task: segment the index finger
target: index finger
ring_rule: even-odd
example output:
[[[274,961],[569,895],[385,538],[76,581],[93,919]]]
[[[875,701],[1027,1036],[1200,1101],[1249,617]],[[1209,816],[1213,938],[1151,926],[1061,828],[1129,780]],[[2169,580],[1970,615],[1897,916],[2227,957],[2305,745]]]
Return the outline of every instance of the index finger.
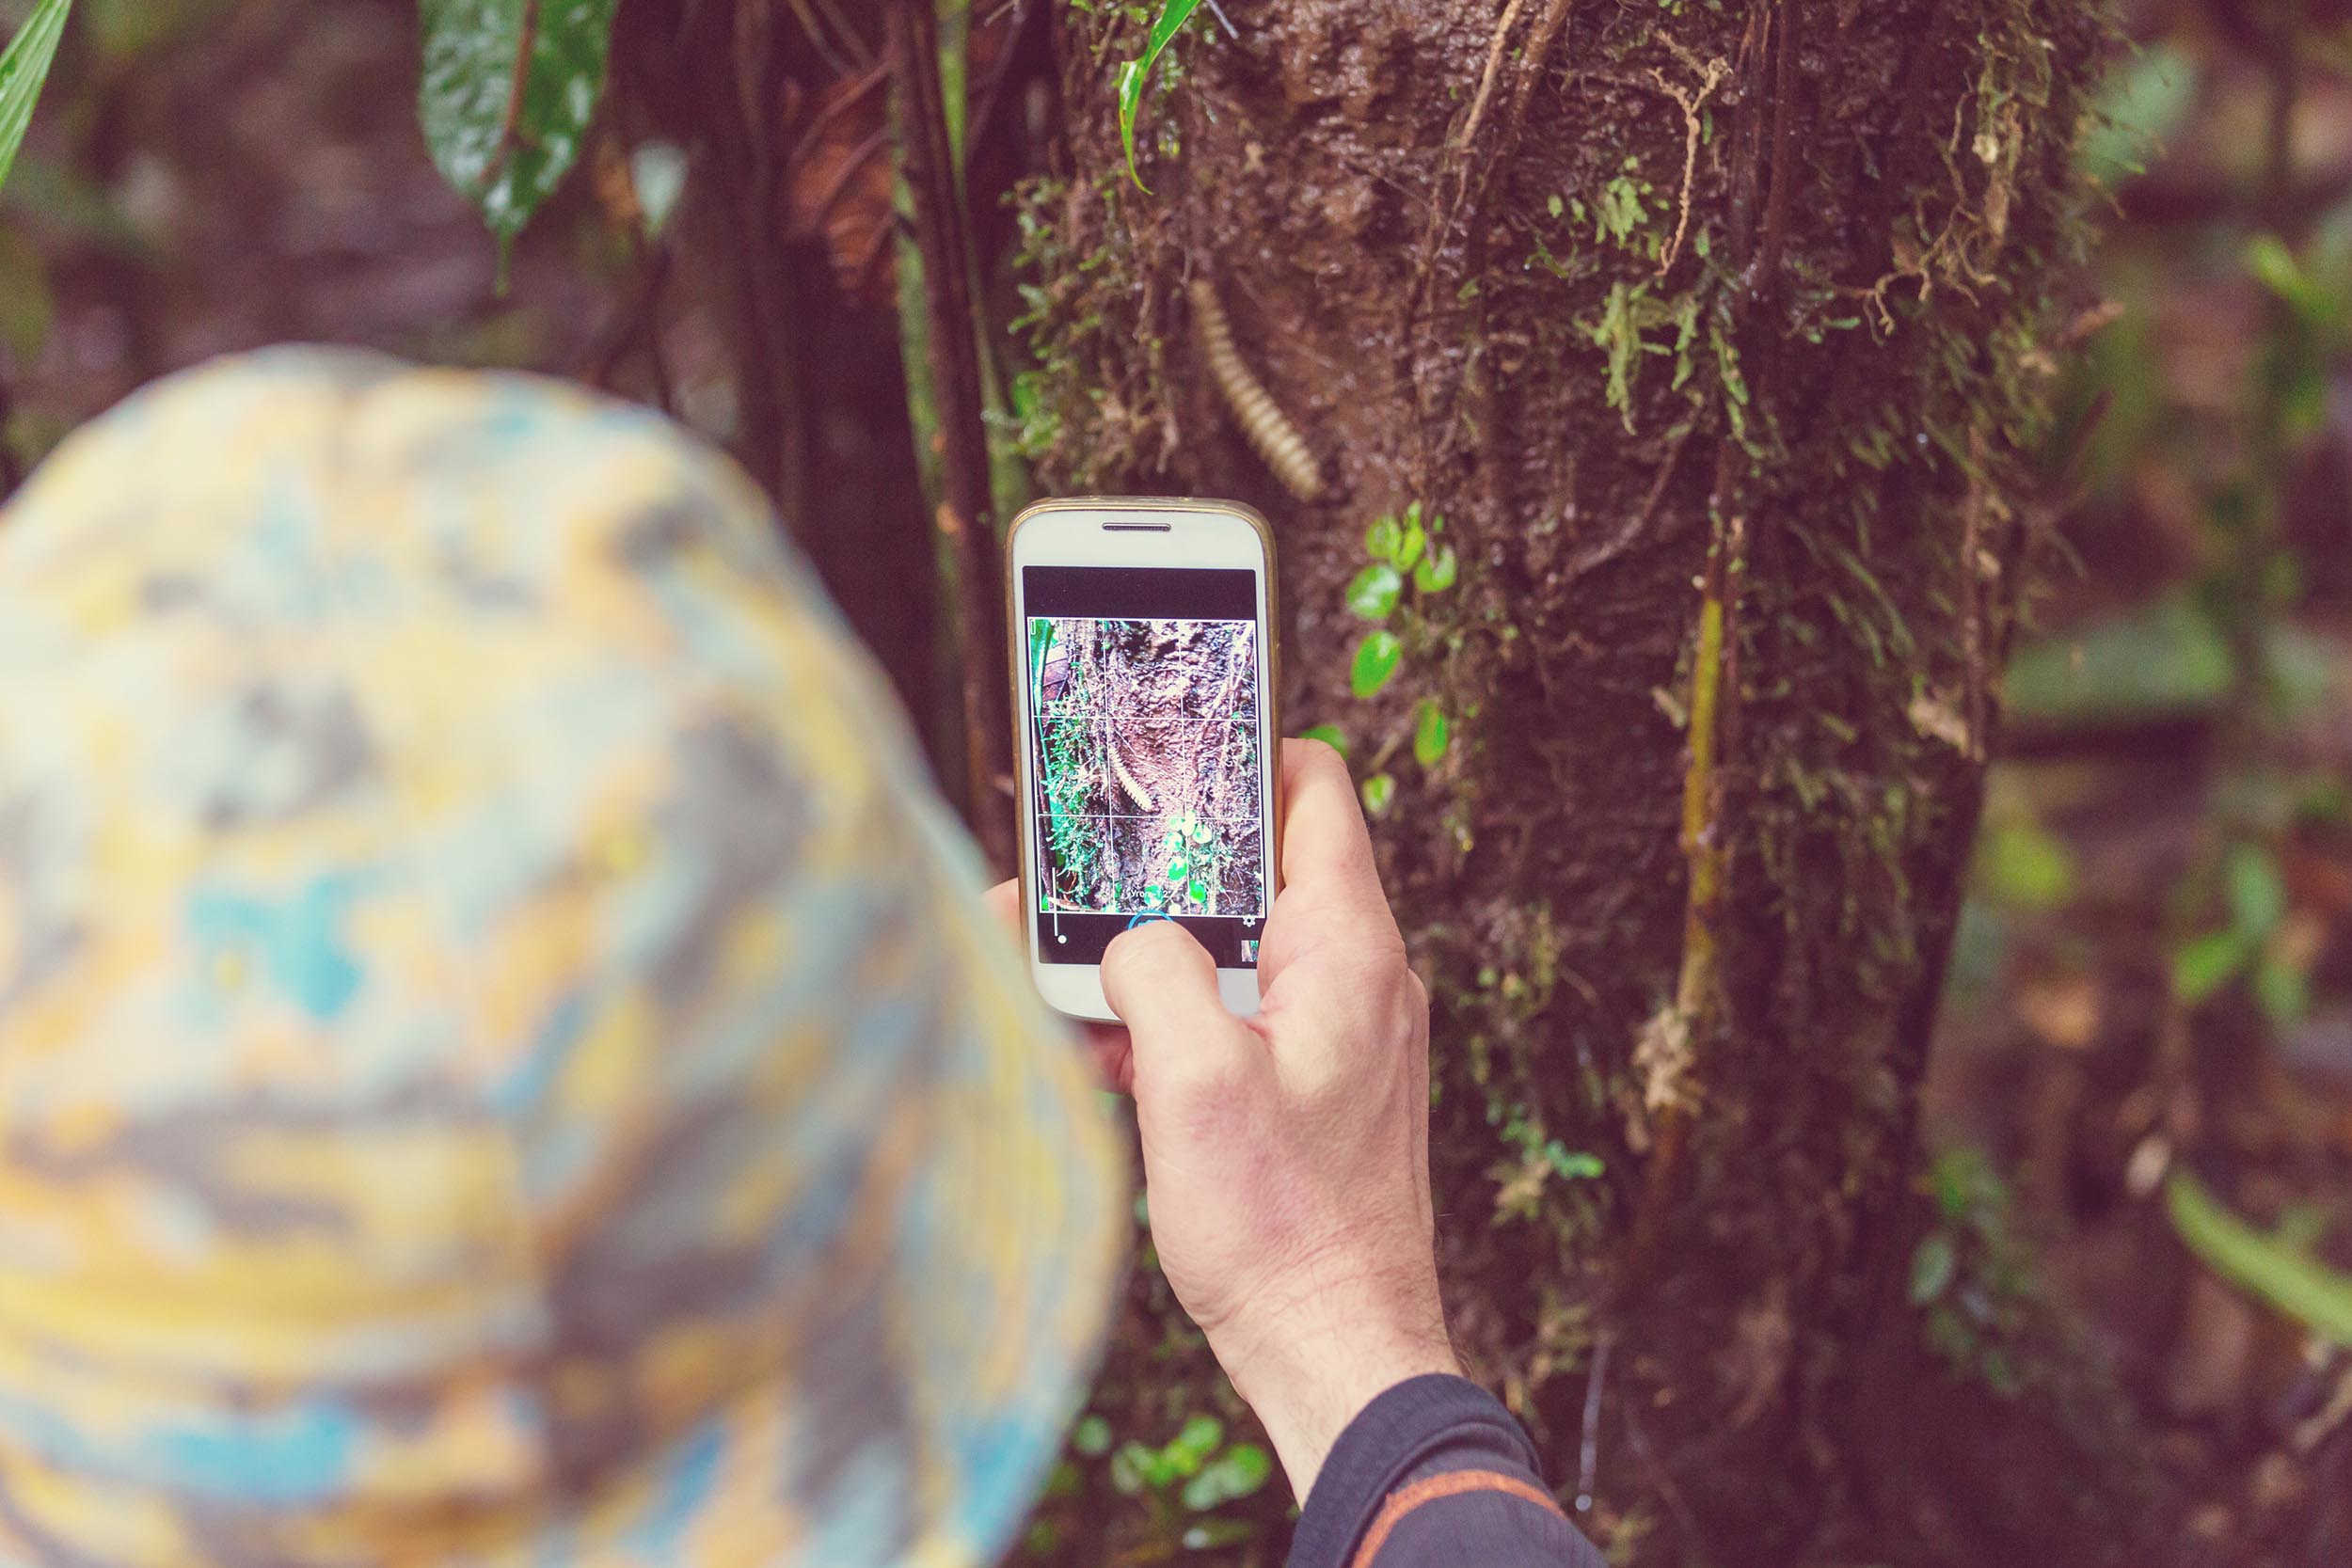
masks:
[[[1369,832],[1346,762],[1335,749],[1319,739],[1285,739],[1281,744],[1283,796],[1281,863],[1285,886],[1299,885],[1317,892],[1368,897],[1384,905]]]
[[[1288,965],[1319,947],[1334,944],[1349,948],[1402,946],[1381,886],[1370,836],[1347,766],[1337,751],[1318,740],[1285,740],[1282,752],[1284,789],[1281,856],[1284,883],[1268,922],[1261,960],[1261,989],[1271,989]]]

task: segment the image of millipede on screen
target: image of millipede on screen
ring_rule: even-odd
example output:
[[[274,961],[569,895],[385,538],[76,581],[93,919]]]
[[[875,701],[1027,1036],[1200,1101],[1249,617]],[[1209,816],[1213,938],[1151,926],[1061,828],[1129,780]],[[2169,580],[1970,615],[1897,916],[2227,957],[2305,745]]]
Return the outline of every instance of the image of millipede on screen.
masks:
[[[1266,883],[1260,789],[1258,627],[1248,620],[1032,617],[1027,622],[1040,915],[1218,917],[1256,924],[1266,914]]]

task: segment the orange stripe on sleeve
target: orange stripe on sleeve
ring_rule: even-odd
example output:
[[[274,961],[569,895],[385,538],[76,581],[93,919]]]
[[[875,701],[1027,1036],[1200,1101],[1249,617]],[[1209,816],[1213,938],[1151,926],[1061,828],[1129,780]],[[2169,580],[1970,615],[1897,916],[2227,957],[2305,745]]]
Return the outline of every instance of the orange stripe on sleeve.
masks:
[[[1442,1473],[1416,1481],[1391,1494],[1369,1528],[1351,1562],[1351,1568],[1372,1568],[1391,1531],[1408,1514],[1427,1502],[1474,1492],[1496,1492],[1529,1501],[1564,1519],[1565,1514],[1553,1497],[1520,1479],[1490,1470],[1472,1469]]]

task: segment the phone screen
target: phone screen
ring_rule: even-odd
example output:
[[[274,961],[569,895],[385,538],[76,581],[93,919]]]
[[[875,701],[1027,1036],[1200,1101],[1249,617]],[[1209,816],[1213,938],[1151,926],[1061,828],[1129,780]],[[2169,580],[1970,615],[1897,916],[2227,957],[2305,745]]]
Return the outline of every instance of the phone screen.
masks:
[[[1220,968],[1253,968],[1270,901],[1262,773],[1262,634],[1256,573],[1229,569],[1031,566],[1023,568],[1027,696],[1040,958],[1049,964],[1097,964],[1119,933],[1146,921],[1172,918],[1202,942]]]

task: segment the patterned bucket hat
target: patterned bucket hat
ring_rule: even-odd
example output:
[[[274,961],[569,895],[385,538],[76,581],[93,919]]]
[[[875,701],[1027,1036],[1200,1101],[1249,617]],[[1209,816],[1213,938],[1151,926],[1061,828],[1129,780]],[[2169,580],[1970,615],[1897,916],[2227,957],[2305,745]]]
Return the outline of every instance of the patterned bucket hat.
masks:
[[[293,350],[199,372],[144,394],[68,443],[0,520],[0,1565],[956,1565],[990,1560],[1016,1530],[1076,1400],[1114,1288],[1126,1211],[1123,1160],[1077,1057],[973,897],[977,868],[927,788],[884,689],[777,541],[762,499],[734,469],[659,420],[555,386]]]

